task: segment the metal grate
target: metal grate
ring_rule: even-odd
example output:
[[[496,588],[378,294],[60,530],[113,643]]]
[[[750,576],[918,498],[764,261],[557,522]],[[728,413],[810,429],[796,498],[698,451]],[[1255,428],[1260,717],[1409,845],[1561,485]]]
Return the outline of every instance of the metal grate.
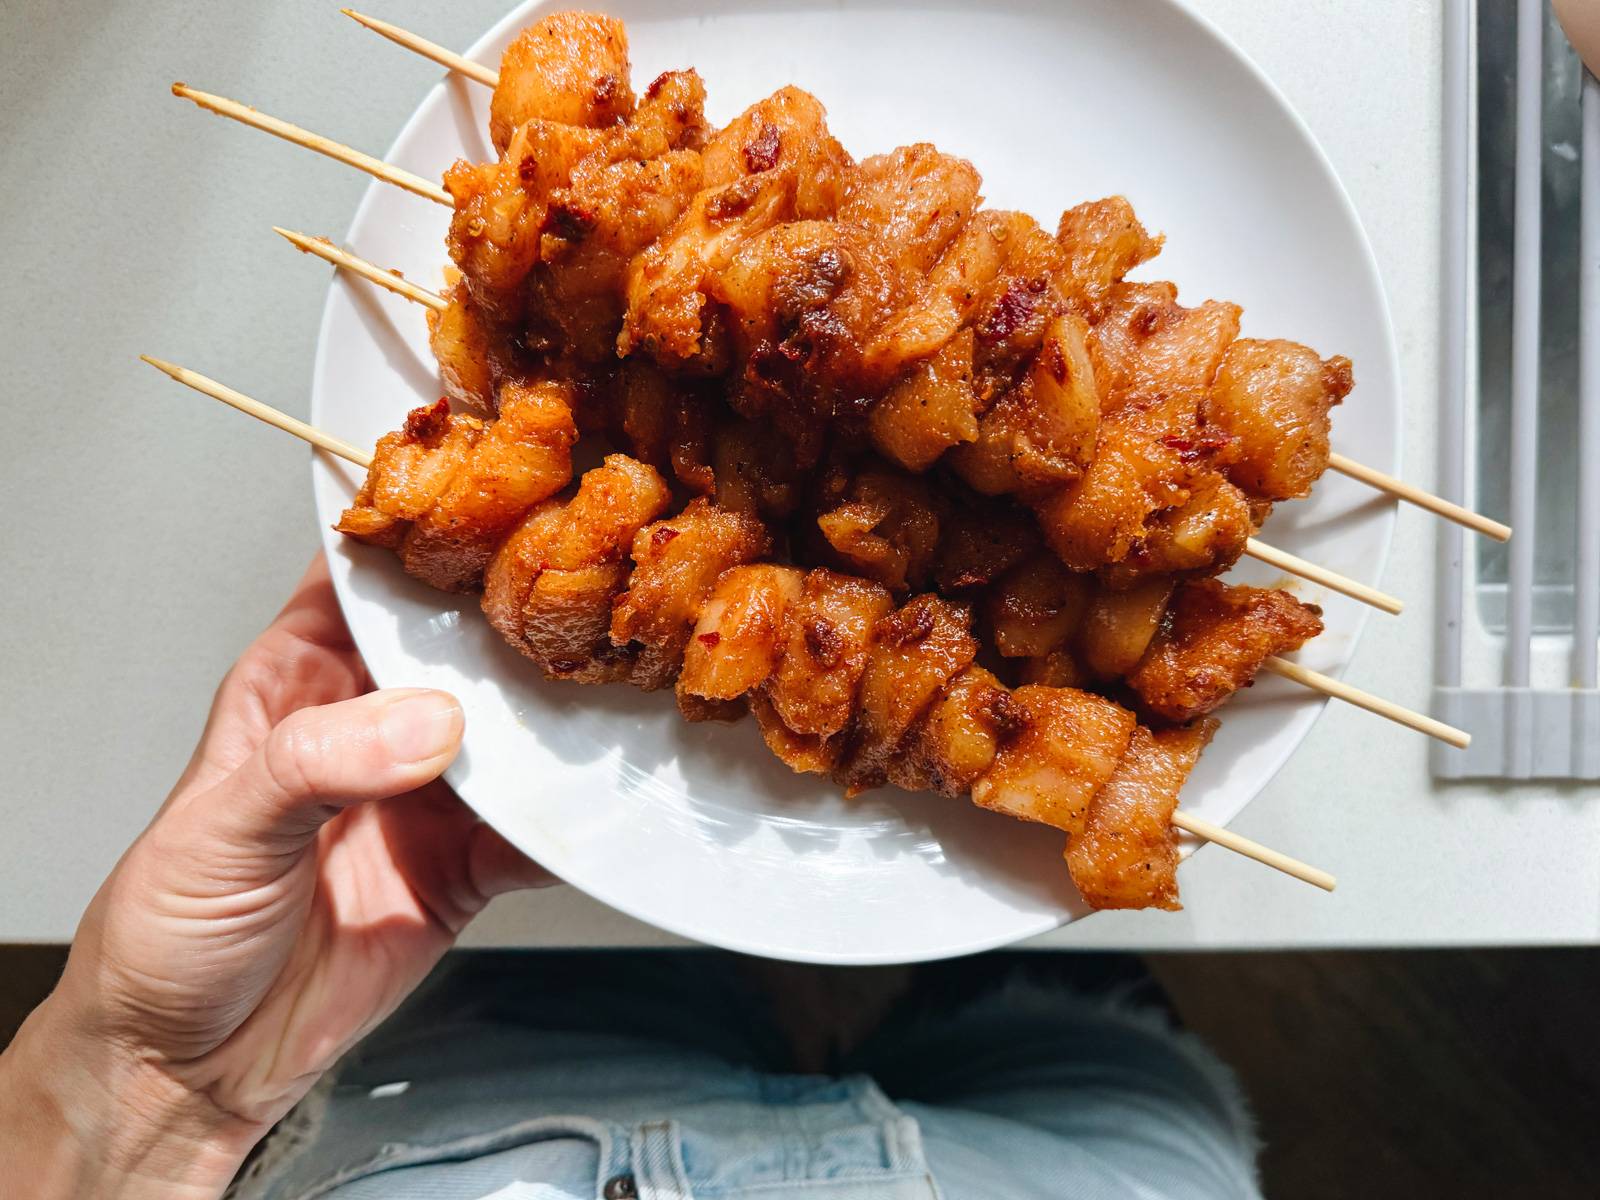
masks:
[[[1510,546],[1491,545],[1450,525],[1441,531],[1437,707],[1440,717],[1474,734],[1469,751],[1434,750],[1433,773],[1440,778],[1600,778],[1600,344],[1600,85],[1582,69],[1543,0],[1519,0],[1515,6],[1451,0],[1444,13],[1444,253],[1439,484],[1447,496],[1475,495],[1476,508],[1515,527]]]

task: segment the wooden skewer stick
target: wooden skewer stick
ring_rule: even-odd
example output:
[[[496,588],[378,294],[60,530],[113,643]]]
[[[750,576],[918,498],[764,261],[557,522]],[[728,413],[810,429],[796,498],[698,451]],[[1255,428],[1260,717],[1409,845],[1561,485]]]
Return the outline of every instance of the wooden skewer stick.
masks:
[[[390,23],[344,7],[342,13],[369,29],[410,50],[472,80],[493,88],[498,87],[499,75],[493,69],[458,54]]]
[[[219,400],[244,413],[314,445],[365,469],[370,467],[373,456],[323,431],[194,371],[148,355],[140,355],[141,359],[186,386]]]
[[[404,298],[437,311],[444,311],[449,303],[440,295],[411,282],[393,270],[386,270],[336,245],[327,238],[314,237],[273,225],[273,230],[301,250],[357,275]]]
[[[1299,557],[1267,545],[1254,538],[1248,538],[1246,544],[1244,554],[1290,574],[1295,575],[1393,615],[1401,614],[1404,606],[1402,601],[1388,594]]]
[[[240,122],[319,153],[446,207],[453,207],[452,199],[443,188],[421,177],[366,154],[232,100],[194,89],[178,81],[172,85],[172,94],[192,101],[203,109]]]
[[[1268,866],[1329,892],[1334,891],[1336,886],[1335,876],[1235,833],[1225,828],[1178,809],[1172,816],[1173,826]]]
[[[142,359],[184,385],[221,401],[249,415],[339,456],[363,468],[370,467],[371,456],[351,445],[299,420],[194,371],[150,356],[141,355]],[[1330,892],[1336,883],[1333,876],[1204,820],[1180,811],[1174,814],[1173,823],[1177,827]]]
[[[1355,687],[1340,680],[1278,656],[1272,656],[1264,662],[1263,669],[1328,696],[1351,704],[1442,741],[1459,749],[1466,749],[1470,744],[1472,735],[1462,730]]]
[[[1328,467],[1359,481],[1500,542],[1507,542],[1513,533],[1510,527],[1335,452],[1329,455]]]

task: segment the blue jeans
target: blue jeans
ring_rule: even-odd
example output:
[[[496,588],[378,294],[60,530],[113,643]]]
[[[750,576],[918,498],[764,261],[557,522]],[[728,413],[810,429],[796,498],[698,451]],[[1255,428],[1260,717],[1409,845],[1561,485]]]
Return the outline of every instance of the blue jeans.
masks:
[[[783,1074],[784,1045],[724,955],[666,953],[486,959],[455,966],[349,1055],[284,1123],[235,1185],[234,1195],[247,1200],[560,1200],[638,1196],[643,1200],[1006,1200],[1023,1197],[1255,1198],[1253,1129],[1232,1077],[1195,1039],[1171,1028],[1163,1013],[1111,996],[1085,998],[1013,966],[1026,955],[970,960],[975,973],[993,963],[994,986],[963,998],[945,996],[890,1020],[828,1075]]]

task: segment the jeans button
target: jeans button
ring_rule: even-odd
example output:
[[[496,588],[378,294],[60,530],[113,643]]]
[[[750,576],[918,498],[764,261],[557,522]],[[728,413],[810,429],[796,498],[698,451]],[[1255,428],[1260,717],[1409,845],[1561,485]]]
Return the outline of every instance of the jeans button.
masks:
[[[607,1180],[604,1184],[602,1194],[605,1200],[636,1200],[638,1193],[634,1177],[629,1174],[619,1174]]]

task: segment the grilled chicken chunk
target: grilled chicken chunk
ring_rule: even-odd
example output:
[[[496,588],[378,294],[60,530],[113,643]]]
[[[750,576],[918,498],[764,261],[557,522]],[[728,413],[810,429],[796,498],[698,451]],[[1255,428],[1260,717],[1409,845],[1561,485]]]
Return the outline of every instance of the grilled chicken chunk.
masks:
[[[781,651],[787,611],[800,597],[805,573],[796,568],[763,563],[733,567],[722,574],[702,607],[686,649],[677,686],[679,694],[710,700],[737,700],[762,684],[776,669]]]
[[[970,631],[972,613],[964,606],[924,593],[878,621],[873,631],[874,639],[858,689],[856,715],[835,777],[851,794],[886,782],[889,761],[913,726],[953,679],[972,664],[979,646]]]
[[[555,12],[523,30],[502,54],[498,83],[490,102],[490,131],[495,150],[504,152],[516,128],[533,119],[603,129],[629,117],[634,106],[626,31],[622,20],[599,14],[583,12]]]
[[[364,485],[336,528],[362,540],[397,549],[406,572],[442,590],[463,591],[475,588],[501,539],[531,508],[566,485],[571,477],[571,449],[578,436],[571,416],[571,391],[561,384],[549,382],[531,385],[509,384],[501,391],[501,418],[486,424],[473,417],[450,414],[447,401],[413,411],[402,430],[381,439]]]
[[[778,718],[792,732],[826,738],[846,729],[855,710],[857,688],[873,643],[873,628],[892,606],[889,594],[881,585],[818,568],[807,575],[799,599],[789,607],[782,655],[778,667],[766,684],[766,693]]]
[[[966,795],[994,762],[999,746],[1024,728],[1028,714],[989,670],[971,665],[953,678],[913,727],[887,765],[889,782],[909,790],[932,790],[948,796]]]
[[[486,571],[483,607],[487,619],[508,641],[536,662],[547,677],[588,683],[633,679],[641,647],[616,646],[609,637],[613,603],[628,584],[629,570],[626,554],[638,531],[664,511],[672,496],[655,469],[622,455],[610,455],[602,465],[585,473],[571,499],[549,501],[533,510],[503,542]]]
[[[1205,719],[1186,726],[1154,732],[1142,727],[1135,728],[1126,754],[1111,777],[1090,802],[1081,831],[1069,839],[1064,855],[1074,882],[1092,908],[1158,908],[1170,911],[1179,909],[1176,869],[1178,864],[1177,832],[1171,820],[1178,806],[1179,791],[1217,727],[1215,719]]]
[[[1158,235],[1152,237],[1138,220],[1129,202],[1120,195],[1081,204],[1063,213],[1056,234],[1064,252],[1065,264],[1056,282],[1078,313],[1093,323],[1102,319],[1112,289],[1133,268],[1157,255],[1164,240]]]
[[[1137,721],[1132,713],[1103,697],[1073,689],[1026,685],[1015,690],[1010,698],[1023,712],[1022,728],[998,749],[993,764],[972,787],[973,803],[1020,819],[1048,824],[1074,835],[1082,828],[1091,800],[1115,772],[1127,748]]]
[[[1323,630],[1319,608],[1296,600],[1285,591],[1224,584],[1211,578],[1185,582],[1174,595],[1161,628],[1141,663],[1126,678],[1147,711],[1170,722],[1185,722],[1209,712],[1242,687],[1249,686],[1267,657],[1292,651]]]
[[[1331,408],[1343,401],[1353,386],[1350,361],[1342,356],[1323,360],[1309,348],[1290,341],[1241,339],[1232,343],[1223,357],[1204,409],[1207,419],[1236,439],[1240,449],[1228,469],[1230,480],[1252,496],[1270,500],[1284,500],[1306,496],[1328,463]]]

